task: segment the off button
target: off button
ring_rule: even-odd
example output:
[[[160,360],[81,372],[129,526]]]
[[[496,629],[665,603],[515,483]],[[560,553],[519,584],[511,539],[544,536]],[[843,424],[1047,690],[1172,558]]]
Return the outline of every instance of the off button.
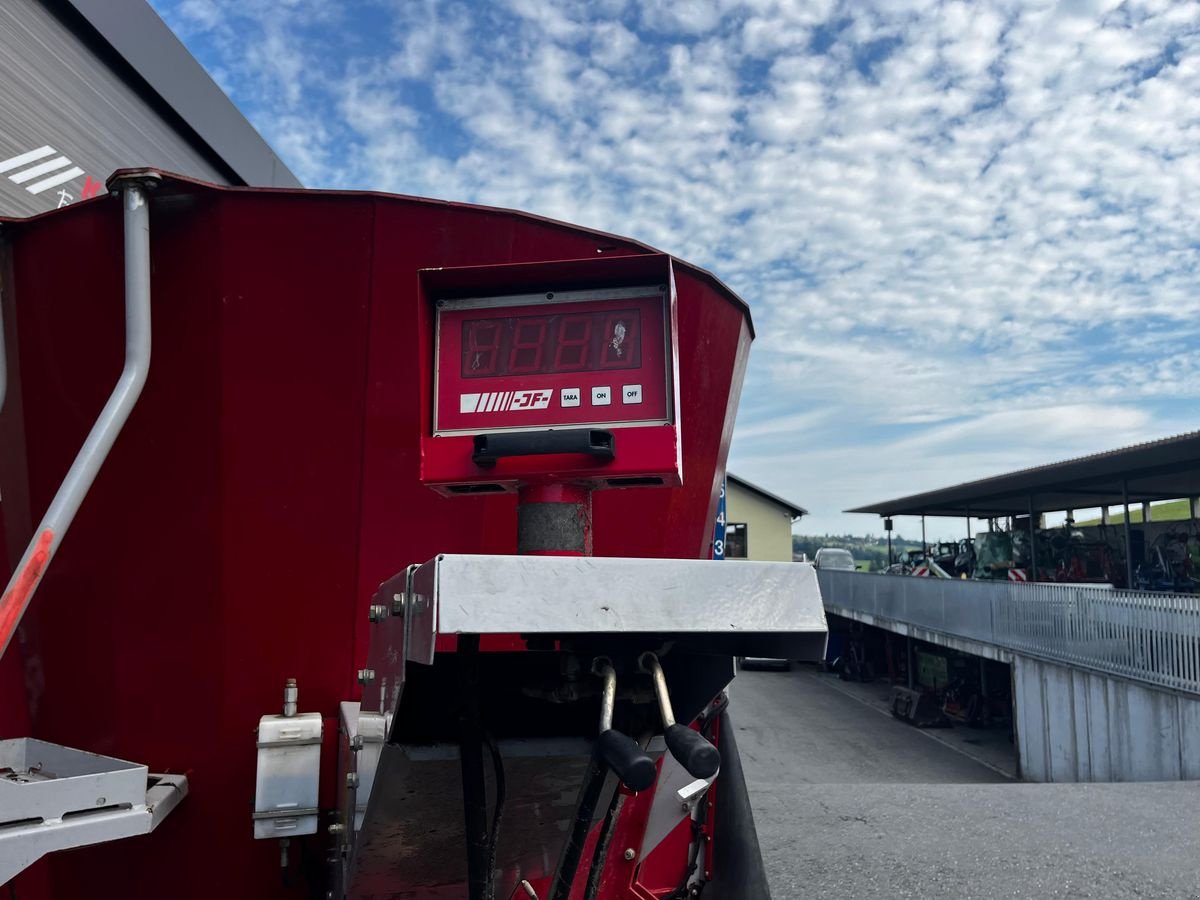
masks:
[[[622,388],[622,402],[625,404],[640,404],[642,401],[642,386],[639,384],[635,385],[624,385]]]

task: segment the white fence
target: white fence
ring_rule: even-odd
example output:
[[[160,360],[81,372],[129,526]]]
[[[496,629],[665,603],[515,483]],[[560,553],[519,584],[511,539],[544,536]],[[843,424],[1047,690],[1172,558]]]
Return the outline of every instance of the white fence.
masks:
[[[826,606],[906,623],[949,635],[975,640],[1069,665],[1081,666],[1182,691],[1200,693],[1200,596],[1117,590],[1087,585],[963,581],[824,570],[817,573]]]

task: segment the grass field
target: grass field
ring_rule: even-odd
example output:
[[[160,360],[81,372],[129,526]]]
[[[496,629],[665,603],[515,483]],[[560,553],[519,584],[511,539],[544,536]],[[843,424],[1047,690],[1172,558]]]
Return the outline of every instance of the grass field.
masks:
[[[1184,499],[1152,504],[1152,521],[1158,522],[1188,520],[1189,516],[1189,501]],[[1143,513],[1140,505],[1130,509],[1130,524],[1142,523]],[[1122,524],[1124,520],[1124,510],[1120,512],[1110,513],[1109,520],[1110,524]],[[1087,520],[1075,522],[1077,526],[1092,526],[1101,524],[1097,517]]]

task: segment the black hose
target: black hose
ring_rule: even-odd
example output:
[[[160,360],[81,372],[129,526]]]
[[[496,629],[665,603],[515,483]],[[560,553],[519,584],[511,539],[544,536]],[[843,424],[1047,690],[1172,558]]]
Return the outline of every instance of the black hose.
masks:
[[[614,794],[609,806],[593,855],[585,892],[584,900],[596,900],[605,866],[609,847],[624,804],[625,795],[619,788],[614,790]]]
[[[579,795],[573,825],[564,846],[549,891],[548,900],[569,900],[572,885],[577,873],[584,846],[594,813],[604,786],[608,771],[598,748],[594,748],[588,763],[588,767]]]
[[[495,740],[490,734],[485,732],[484,739],[492,757],[495,780],[495,794],[492,824],[488,840],[488,868],[490,879],[487,894],[487,900],[495,900],[495,892],[498,843],[506,796],[506,784],[503,760]]]

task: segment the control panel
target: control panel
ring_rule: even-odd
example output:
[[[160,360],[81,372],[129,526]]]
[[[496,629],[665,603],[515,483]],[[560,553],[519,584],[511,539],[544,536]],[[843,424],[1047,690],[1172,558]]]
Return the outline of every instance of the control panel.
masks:
[[[652,255],[423,271],[421,283],[430,334],[429,425],[422,442],[422,480],[445,494],[519,489],[523,485],[554,482],[586,482],[594,486],[679,485],[682,471],[678,424],[676,297],[670,257]]]
[[[437,312],[437,364],[434,435],[608,425],[668,424],[671,414],[670,369],[668,365],[666,285],[649,285],[615,289],[553,292],[526,295],[439,301]]]

